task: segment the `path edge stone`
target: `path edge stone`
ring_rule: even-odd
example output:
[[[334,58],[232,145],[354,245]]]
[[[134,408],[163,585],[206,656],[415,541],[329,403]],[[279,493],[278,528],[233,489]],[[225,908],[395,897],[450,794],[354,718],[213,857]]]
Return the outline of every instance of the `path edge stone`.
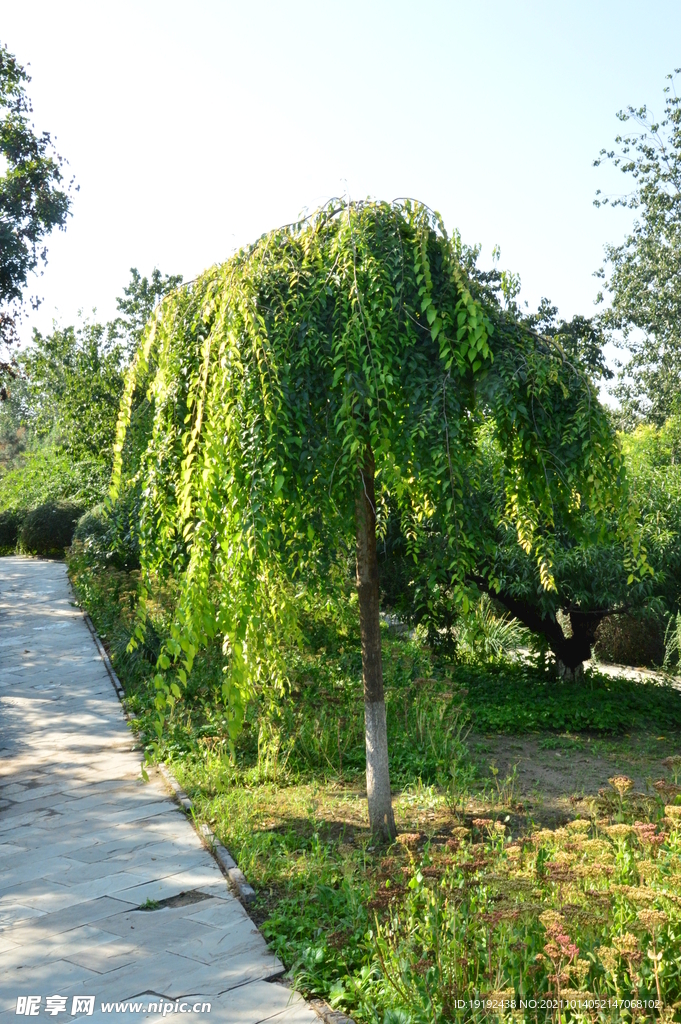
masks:
[[[232,884],[241,900],[247,905],[252,903],[256,896],[255,891],[246,880],[245,876],[229,852],[206,824],[197,824],[192,802],[165,764],[160,763],[155,766],[172,792],[175,800],[191,817],[195,828],[202,841],[217,862],[222,872]],[[124,705],[125,691],[114,669],[109,656],[87,612],[81,608],[85,623],[93,639],[100,657],[106,669],[127,721],[130,722],[131,718]],[[140,743],[136,743],[137,749],[141,749]]]

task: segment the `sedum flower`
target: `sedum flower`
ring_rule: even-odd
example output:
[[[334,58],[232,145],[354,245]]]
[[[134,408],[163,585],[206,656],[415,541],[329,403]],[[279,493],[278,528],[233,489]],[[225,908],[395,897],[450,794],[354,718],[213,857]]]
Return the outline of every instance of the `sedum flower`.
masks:
[[[397,836],[396,841],[402,845],[408,847],[416,846],[421,839],[422,838],[420,833],[402,833]]]
[[[610,837],[618,841],[626,839],[632,833],[632,826],[627,824],[616,824],[605,827],[605,831]]]
[[[616,974],[619,957],[617,950],[609,946],[601,946],[596,951],[600,962],[608,974]]]
[[[659,894],[657,891],[647,886],[639,886],[621,885],[612,887],[613,891],[623,895],[632,902],[636,904],[649,904],[655,901]]]
[[[539,920],[547,931],[550,929],[564,924],[564,916],[555,910],[547,910],[539,915]]]
[[[579,818],[571,821],[567,824],[567,829],[573,832],[587,832],[591,827],[591,821],[588,819]]]
[[[633,787],[633,780],[624,775],[617,775],[608,779],[608,781],[613,788],[619,795],[622,799],[626,793]]]
[[[659,874],[659,866],[655,861],[647,860],[641,860],[637,862],[637,869],[642,880],[649,881],[656,878]]]
[[[555,839],[555,833],[551,830],[545,828],[531,834],[530,839],[533,844],[540,844],[544,842],[553,842]]]
[[[620,955],[624,957],[630,957],[640,952],[640,945],[637,936],[630,932],[627,932],[623,935],[613,939],[613,945]]]
[[[666,912],[650,908],[637,911],[637,918],[648,931],[654,934],[668,919]]]
[[[459,840],[463,840],[467,836],[470,834],[470,829],[462,826],[456,826],[451,829],[450,833],[452,837]]]
[[[581,987],[584,983],[584,981],[590,970],[591,964],[589,960],[582,958],[578,958],[571,967],[571,972]]]

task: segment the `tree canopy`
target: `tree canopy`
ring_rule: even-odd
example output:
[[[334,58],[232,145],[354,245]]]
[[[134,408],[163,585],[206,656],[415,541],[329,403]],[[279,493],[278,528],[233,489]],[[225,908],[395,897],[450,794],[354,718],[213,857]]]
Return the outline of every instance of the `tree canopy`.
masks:
[[[637,212],[633,228],[621,244],[605,246],[609,270],[599,271],[613,300],[603,317],[605,324],[621,331],[632,358],[623,370],[616,391],[627,417],[636,419],[644,416],[659,424],[670,414],[677,412],[681,387],[681,97],[676,95],[674,75],[681,73],[677,68],[673,76],[668,74],[663,117],[656,119],[647,107],[629,107],[617,115],[625,127],[615,140],[617,149],[602,150],[596,165],[610,161],[631,179],[632,190],[623,196],[609,197],[597,194],[596,205],[622,205]]]
[[[384,526],[388,500],[396,506],[412,556],[417,557],[433,517],[446,524],[446,561],[458,603],[467,604],[465,576],[485,538],[469,495],[468,478],[478,423],[486,415],[505,459],[505,515],[536,560],[543,588],[552,587],[553,529],[558,515],[580,535],[584,507],[600,517],[620,502],[624,478],[616,439],[589,379],[558,343],[523,326],[474,272],[475,254],[446,232],[438,216],[416,203],[334,203],[306,221],[277,230],[162,301],[128,376],[119,425],[114,491],[141,476],[145,495],[140,516],[142,571],[177,578],[179,593],[173,637],[159,658],[157,705],[161,711],[177,699],[198,646],[217,633],[223,637],[226,660],[224,691],[233,735],[238,732],[250,687],[283,678],[279,648],[294,636],[297,608],[329,596],[334,563],[354,548],[358,487],[369,502],[379,536]],[[126,431],[138,380],[148,378],[154,420],[140,461],[126,465]]]
[[[69,185],[64,183],[62,158],[55,152],[49,132],[37,134],[30,120],[32,109],[25,87],[31,78],[8,50],[0,43],[0,153],[7,165],[0,176],[0,336],[6,340],[13,340],[14,321],[7,309],[3,311],[1,307],[21,298],[29,273],[46,260],[45,238],[55,227],[64,228],[70,208]]]

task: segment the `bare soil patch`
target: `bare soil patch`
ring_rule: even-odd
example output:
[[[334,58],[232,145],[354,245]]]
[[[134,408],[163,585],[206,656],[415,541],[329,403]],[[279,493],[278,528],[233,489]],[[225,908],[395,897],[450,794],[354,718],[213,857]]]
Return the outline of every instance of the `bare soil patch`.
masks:
[[[505,803],[520,804],[528,817],[545,826],[558,824],[583,812],[591,797],[608,784],[608,779],[618,774],[630,776],[637,791],[650,793],[656,780],[670,777],[662,763],[665,758],[681,752],[681,733],[662,729],[659,733],[639,731],[608,738],[579,734],[539,733],[519,736],[470,734],[469,747],[479,777],[493,795],[495,790],[503,795]]]

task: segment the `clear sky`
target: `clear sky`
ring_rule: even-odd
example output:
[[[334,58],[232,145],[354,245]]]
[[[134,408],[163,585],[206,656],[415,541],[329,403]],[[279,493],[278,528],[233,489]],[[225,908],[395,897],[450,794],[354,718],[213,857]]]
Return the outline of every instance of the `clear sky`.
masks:
[[[622,191],[623,178],[614,171],[591,166],[600,148],[611,144],[619,126],[614,113],[631,102],[661,112],[664,75],[681,64],[681,3],[677,0],[558,2],[324,0],[183,0],[0,1],[0,40],[24,63],[29,63],[36,125],[52,132],[80,187],[66,231],[51,238],[47,271],[31,286],[45,301],[21,328],[73,322],[79,308],[108,318],[133,265],[148,274],[154,265],[189,278],[267,230],[336,195],[419,198],[441,212],[448,227],[458,227],[465,241],[481,243],[486,264],[496,243],[501,247],[501,264],[521,274],[524,298],[533,306],[546,294],[565,316],[592,313],[604,243],[622,239],[630,214],[592,206],[595,190]]]

